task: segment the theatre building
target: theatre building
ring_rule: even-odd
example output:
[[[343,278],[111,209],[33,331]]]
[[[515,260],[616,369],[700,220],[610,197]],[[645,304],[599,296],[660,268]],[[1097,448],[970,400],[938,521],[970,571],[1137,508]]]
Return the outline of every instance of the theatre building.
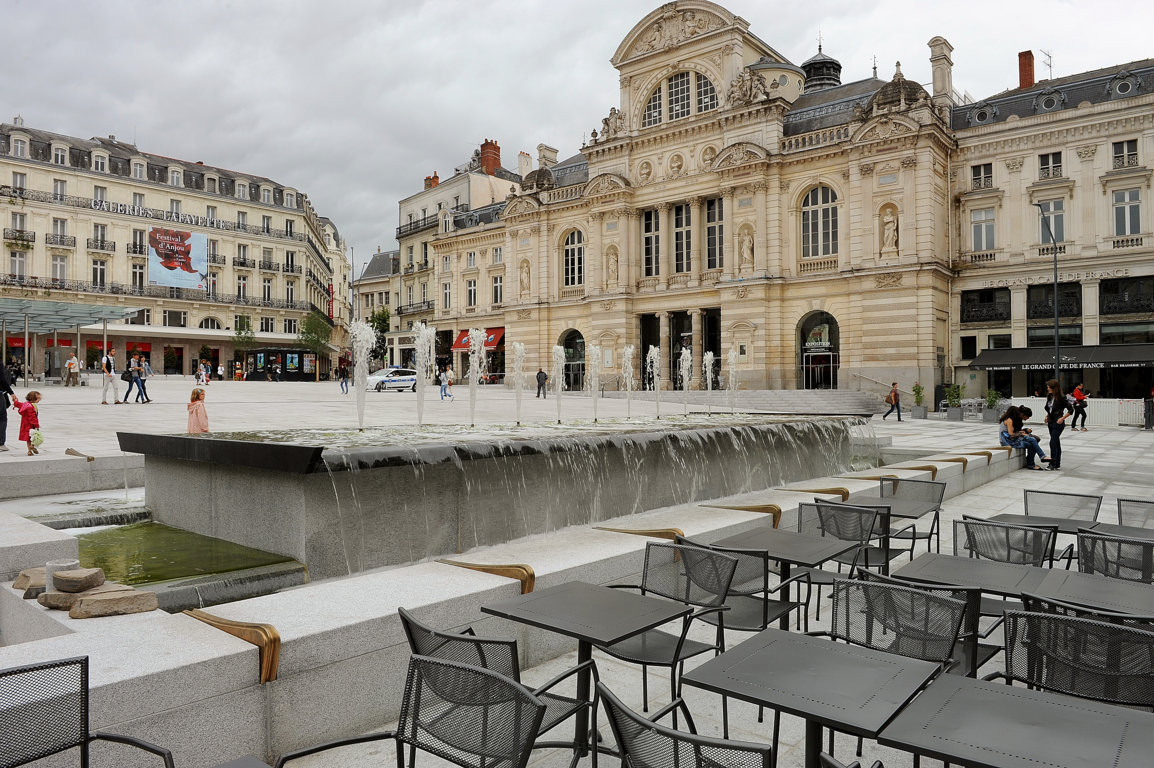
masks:
[[[304,192],[264,177],[147,153],[114,137],[82,139],[30,128],[18,117],[11,123],[0,123],[0,198],[3,202],[3,266],[0,270],[0,299],[22,298],[124,310],[125,320],[81,329],[65,328],[32,336],[28,358],[32,372],[56,375],[68,349],[80,344],[80,359],[92,365],[105,338],[122,352],[142,351],[156,372],[189,373],[202,355],[230,370],[238,348],[236,329],[251,328],[253,348],[286,349],[295,348],[302,320],[314,311],[333,327],[329,352],[316,355],[302,351],[298,365],[302,374],[328,371],[346,345],[348,268],[343,240],[333,222],[317,215]],[[6,358],[25,359],[20,326],[7,323]]]

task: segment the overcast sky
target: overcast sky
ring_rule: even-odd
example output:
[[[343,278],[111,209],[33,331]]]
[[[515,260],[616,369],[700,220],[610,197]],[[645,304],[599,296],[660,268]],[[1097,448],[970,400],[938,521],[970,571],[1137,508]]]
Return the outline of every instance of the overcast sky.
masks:
[[[631,27],[660,4],[651,0],[276,0],[0,0],[5,65],[0,71],[0,121],[20,113],[28,126],[86,138],[110,133],[147,151],[266,176],[307,192],[319,214],[332,218],[355,251],[358,268],[378,248],[393,249],[398,200],[420,190],[425,176],[436,170],[444,179],[488,137],[500,142],[504,167],[516,170],[516,153],[545,142],[570,157],[618,99],[618,79],[608,60]],[[803,2],[732,0],[721,4],[750,22],[751,31],[797,65],[816,52],[819,29],[826,53],[842,61],[843,83],[868,77],[876,55],[879,77],[890,78],[899,59],[906,78],[929,82],[928,39],[941,34],[954,45],[954,87],[980,98],[1017,85],[1017,51],[1034,49],[1038,78],[1048,77],[1042,50],[1051,52],[1055,77],[1154,56],[1154,6],[1122,1],[988,0],[948,3],[931,0],[810,0]]]

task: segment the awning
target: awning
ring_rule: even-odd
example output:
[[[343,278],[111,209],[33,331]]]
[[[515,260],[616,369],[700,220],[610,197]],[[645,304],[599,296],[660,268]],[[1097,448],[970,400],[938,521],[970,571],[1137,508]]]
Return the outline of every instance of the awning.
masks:
[[[59,330],[70,330],[78,326],[88,326],[105,320],[119,322],[138,313],[138,309],[115,306],[96,305],[58,301],[17,298],[0,298],[0,319],[6,320],[8,332],[22,332],[27,317],[29,334],[44,334]]]
[[[1059,368],[1064,369],[1089,369],[1154,367],[1154,344],[1129,344],[1131,345],[1064,346],[1059,349]],[[977,370],[1054,370],[1054,351],[1052,346],[1017,349],[1004,349],[982,350],[968,367]]]
[[[486,328],[486,337],[484,343],[484,348],[489,349],[493,349],[499,345],[503,337],[504,331],[504,327]],[[470,349],[469,328],[468,329],[460,331],[451,348],[454,351],[467,351]]]

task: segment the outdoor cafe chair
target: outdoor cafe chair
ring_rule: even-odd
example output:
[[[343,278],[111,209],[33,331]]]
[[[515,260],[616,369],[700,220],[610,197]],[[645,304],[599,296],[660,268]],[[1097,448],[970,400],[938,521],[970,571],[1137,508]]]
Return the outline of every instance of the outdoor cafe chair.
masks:
[[[1079,530],[1077,535],[1079,555],[1079,572],[1099,575],[1111,578],[1149,584],[1154,583],[1154,540],[1135,539],[1095,533],[1091,530]]]
[[[697,734],[690,712],[681,698],[676,699],[649,718],[638,714],[622,703],[602,682],[597,683],[598,697],[603,702],[621,755],[622,765],[632,768],[772,768],[775,764],[774,747],[763,744],[722,739]],[[688,733],[657,723],[666,713],[679,711],[683,714]]]
[[[1154,501],[1146,500],[1128,499],[1118,498],[1117,503],[1118,525],[1122,525],[1141,528],[1149,528],[1154,520]]]
[[[398,768],[404,768],[403,746],[410,747],[410,767],[417,749],[465,768],[525,768],[547,706],[521,684],[494,671],[451,661],[415,655],[411,657],[396,730],[346,738],[282,755],[275,765],[279,768],[295,759],[345,746],[381,740],[393,740],[396,744]]]
[[[0,671],[0,768],[16,768],[71,749],[78,749],[78,761],[81,766],[89,766],[90,743],[97,740],[119,743],[151,753],[162,759],[166,768],[173,768],[173,760],[169,750],[129,736],[90,731],[88,657],[77,657],[16,667]]]
[[[1023,489],[1024,514],[1037,516],[1094,522],[1097,518],[1102,500],[1101,496]]]
[[[964,516],[961,520],[954,520],[954,555],[1008,563],[1041,567],[1053,561],[1057,531],[1056,527],[1024,526],[979,519]],[[1020,610],[1020,603],[984,596],[981,603],[981,616],[1000,616],[1005,609]]]
[[[856,761],[849,765],[845,765],[829,754],[822,752],[819,756],[821,768],[861,768],[861,763]],[[884,768],[882,761],[875,761],[870,768]]]
[[[946,483],[933,481],[896,478],[882,478],[880,482],[880,494],[882,498],[894,498],[922,502],[929,502],[935,505],[928,529],[920,530],[914,525],[906,525],[890,532],[891,539],[902,540],[912,540],[909,552],[911,561],[913,557],[913,544],[925,539],[928,551],[932,540],[935,551],[940,553],[940,508],[946,489]]]
[[[1154,707],[1154,632],[1122,625],[1057,614],[1007,611],[1005,615],[1005,672],[986,675],[985,680],[1004,679],[1008,685],[1019,681],[1033,688],[1116,705],[1147,708]]]
[[[1028,612],[1054,614],[1089,619],[1101,622],[1120,624],[1154,632],[1154,616],[1122,613],[1068,603],[1050,598],[1024,593],[1022,597],[1023,609]]]
[[[398,614],[413,654],[432,658],[445,659],[490,670],[520,683],[520,666],[516,643],[513,639],[477,637],[470,627],[459,633],[442,632],[425,625],[406,609],[398,607]],[[538,735],[544,734],[573,716],[584,716],[591,708],[596,721],[596,699],[584,701],[573,696],[568,696],[552,691],[555,686],[588,668],[595,681],[598,677],[595,662],[591,659],[559,674],[532,692],[546,707]],[[538,743],[534,748],[570,747],[570,744]]]
[[[798,533],[821,537],[832,537],[855,544],[854,548],[834,560],[838,565],[838,572],[815,568],[800,567],[796,569],[797,574],[808,573],[811,585],[817,585],[817,605],[816,618],[820,621],[821,587],[832,585],[836,579],[852,577],[862,565],[862,553],[866,551],[875,535],[875,530],[878,525],[878,510],[873,507],[837,504],[831,502],[817,501],[813,503],[802,503],[798,505]],[[841,568],[848,564],[848,570],[843,574]]]

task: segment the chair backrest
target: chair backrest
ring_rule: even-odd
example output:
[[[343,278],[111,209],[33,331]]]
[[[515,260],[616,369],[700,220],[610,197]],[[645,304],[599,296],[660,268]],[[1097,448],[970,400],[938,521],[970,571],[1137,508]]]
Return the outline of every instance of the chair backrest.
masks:
[[[519,663],[515,639],[479,638],[473,635],[442,632],[425,625],[404,608],[398,608],[398,614],[413,654],[452,661],[491,670],[519,682]]]
[[[729,590],[738,562],[736,558],[704,548],[665,542],[651,542],[647,544],[641,586],[644,591],[698,607],[714,607],[722,605]]]
[[[467,768],[522,768],[526,765],[545,711],[545,704],[519,683],[493,671],[445,660],[416,655],[411,658],[397,728],[397,740]]]
[[[922,502],[931,502],[939,506],[943,501],[947,483],[942,482],[899,478],[883,478],[880,482],[881,491],[880,495],[884,498],[890,497]]]
[[[1118,514],[1118,524],[1145,528],[1154,523],[1154,501],[1118,498],[1117,502]]]
[[[847,766],[829,754],[823,752],[819,754],[820,768],[862,768],[861,763],[856,761]],[[869,768],[885,768],[881,761],[875,761]]]
[[[942,663],[949,661],[957,643],[966,606],[964,601],[932,594],[923,590],[870,580],[836,579],[833,584],[833,609],[831,613],[830,634],[851,644],[868,647],[911,658]]]
[[[1078,541],[1078,565],[1081,572],[1101,575],[1106,577],[1149,584],[1154,582],[1154,541],[1135,539],[1098,534],[1087,530],[1080,530],[1077,535]]]
[[[1121,625],[1062,615],[1008,610],[1005,614],[1005,665],[1007,677],[1041,689],[1098,701],[1130,706],[1154,707],[1154,632]]]
[[[771,564],[767,553],[763,550],[757,550],[723,547],[696,542],[681,535],[676,535],[675,543],[709,550],[727,555],[738,561],[731,582],[728,595],[763,595],[769,587],[768,574],[778,567],[776,563]]]
[[[79,657],[0,670],[0,768],[15,768],[75,747],[86,751],[89,737],[88,706],[88,657]]]
[[[1101,496],[1075,494],[1024,489],[1024,514],[1046,517],[1092,521],[1096,520],[1102,500]]]
[[[965,517],[954,521],[954,554],[1003,562],[1041,566],[1048,560],[1052,559],[1057,532],[1055,527],[1042,527],[1022,526]]]
[[[604,705],[617,743],[622,753],[622,764],[634,768],[716,768],[721,765],[730,768],[769,768],[772,764],[772,749],[769,745],[727,740],[682,732],[654,722],[636,713],[626,706],[602,683],[598,682],[597,689],[600,700]]]
[[[825,501],[815,501],[815,505],[820,535],[833,537],[864,546],[877,534],[879,507],[864,505],[851,505]]]
[[[1072,604],[1045,597],[1024,593],[1021,597],[1024,610],[1028,612],[1053,614],[1083,618],[1104,622],[1125,625],[1154,631],[1154,615],[1137,615],[1114,612]]]

